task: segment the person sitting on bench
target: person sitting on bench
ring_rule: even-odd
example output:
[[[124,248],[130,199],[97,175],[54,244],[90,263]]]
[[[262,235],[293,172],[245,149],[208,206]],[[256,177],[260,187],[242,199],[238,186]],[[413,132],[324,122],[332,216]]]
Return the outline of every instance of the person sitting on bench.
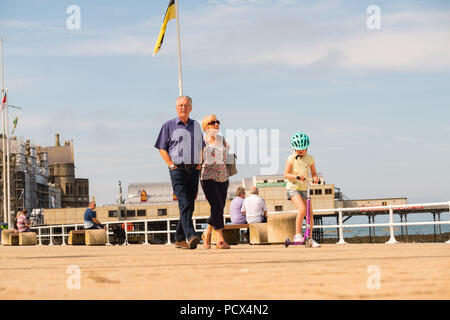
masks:
[[[102,225],[98,219],[96,217],[96,212],[94,211],[96,207],[96,203],[92,200],[89,204],[89,206],[86,210],[84,214],[84,228],[85,230],[98,229],[106,229],[106,226]]]
[[[23,210],[18,212],[17,216],[15,220],[14,226],[16,231],[14,232],[32,232],[29,225],[29,220],[27,217],[27,209],[25,209]]]
[[[258,195],[260,190],[254,185],[251,189],[250,196],[246,198],[243,202],[241,210],[242,214],[246,216],[247,224],[256,223],[260,223],[267,222],[267,210],[265,202],[263,198]]]

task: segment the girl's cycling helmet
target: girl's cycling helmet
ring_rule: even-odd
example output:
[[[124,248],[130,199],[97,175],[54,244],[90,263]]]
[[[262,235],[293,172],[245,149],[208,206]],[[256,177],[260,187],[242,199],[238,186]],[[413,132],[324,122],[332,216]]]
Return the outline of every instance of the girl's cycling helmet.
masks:
[[[291,146],[292,146],[294,150],[302,150],[307,149],[310,143],[309,137],[304,133],[299,131],[292,136],[291,141]]]

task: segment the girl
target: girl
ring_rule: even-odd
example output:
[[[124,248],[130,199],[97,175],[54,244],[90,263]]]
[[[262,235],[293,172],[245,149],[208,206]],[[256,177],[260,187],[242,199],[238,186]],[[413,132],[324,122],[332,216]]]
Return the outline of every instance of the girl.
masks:
[[[284,173],[284,178],[288,180],[286,185],[287,193],[287,198],[292,201],[298,210],[298,214],[296,218],[296,232],[293,242],[303,242],[304,238],[302,234],[302,230],[303,220],[306,215],[306,209],[307,185],[306,178],[311,174],[314,183],[318,183],[319,179],[316,172],[315,162],[313,157],[307,153],[307,149],[310,143],[309,137],[304,132],[296,132],[291,139],[291,145],[295,152],[288,157]],[[313,212],[311,207],[311,218],[310,216],[311,233],[312,235],[313,223]],[[316,241],[312,239],[312,247],[321,247]]]

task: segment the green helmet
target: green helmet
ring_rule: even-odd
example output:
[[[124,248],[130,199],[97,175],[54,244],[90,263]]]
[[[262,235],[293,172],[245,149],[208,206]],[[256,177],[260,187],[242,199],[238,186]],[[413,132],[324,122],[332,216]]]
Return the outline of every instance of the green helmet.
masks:
[[[310,143],[309,137],[304,133],[299,131],[292,136],[291,141],[291,146],[292,146],[294,150],[302,150],[307,149]]]

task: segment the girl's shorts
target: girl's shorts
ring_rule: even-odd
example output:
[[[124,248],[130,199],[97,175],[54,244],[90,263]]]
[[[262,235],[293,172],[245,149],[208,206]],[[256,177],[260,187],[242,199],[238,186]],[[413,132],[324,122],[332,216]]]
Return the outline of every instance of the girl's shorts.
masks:
[[[304,199],[308,198],[307,197],[307,191],[291,190],[287,190],[287,199],[290,200],[291,200],[291,199],[294,195],[298,194]]]

